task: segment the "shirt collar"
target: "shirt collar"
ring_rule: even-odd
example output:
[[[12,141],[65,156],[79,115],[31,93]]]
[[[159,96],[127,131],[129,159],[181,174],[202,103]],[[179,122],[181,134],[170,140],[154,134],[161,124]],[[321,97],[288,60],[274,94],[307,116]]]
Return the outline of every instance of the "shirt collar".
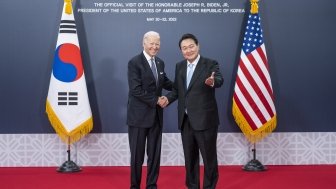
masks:
[[[147,61],[150,63],[150,61],[152,57],[150,57],[144,50],[143,53]],[[155,57],[153,57],[154,61],[155,63]]]
[[[189,64],[193,64],[196,68],[196,66],[199,61],[200,57],[199,53],[197,57],[193,62],[189,62],[187,59],[187,66],[189,66]]]

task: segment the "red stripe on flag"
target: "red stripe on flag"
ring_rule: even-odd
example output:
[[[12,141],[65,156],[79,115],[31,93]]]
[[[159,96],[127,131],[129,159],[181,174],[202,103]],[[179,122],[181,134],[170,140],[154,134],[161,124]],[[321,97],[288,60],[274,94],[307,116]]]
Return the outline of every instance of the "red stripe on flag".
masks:
[[[265,53],[261,47],[260,47],[256,49],[258,53],[261,58],[267,69],[268,71],[269,69],[269,67],[267,59]]]
[[[235,96],[233,96],[237,106],[247,122],[248,122],[249,125],[253,131],[258,129],[257,127],[247,112],[245,108],[240,101],[235,92],[234,95]]]
[[[269,94],[273,99],[273,93],[271,88],[265,76],[255,59],[252,54],[248,54],[247,57],[253,67],[257,73],[263,83]]]
[[[270,88],[270,84],[262,71],[260,67],[253,56],[252,53],[250,54],[248,54],[247,57],[258,74],[263,83],[272,99],[273,101],[273,92],[271,86]],[[264,57],[264,54],[261,48],[259,47],[256,52],[258,52],[259,56],[261,56],[260,51],[261,51]],[[267,73],[269,69],[268,68],[267,60],[265,59],[266,62],[264,62],[264,59],[262,59],[267,69]]]
[[[245,65],[245,64],[242,63],[242,60],[240,64],[239,63],[240,68],[249,82],[252,87],[256,93],[262,103],[262,104],[265,108],[270,116],[271,117],[273,117],[274,114],[271,107],[267,101],[259,86],[253,78],[249,71],[247,69]],[[262,121],[263,124],[267,121]],[[249,61],[251,59],[248,57]],[[247,55],[249,56],[251,55]]]
[[[236,83],[240,89],[240,90],[244,96],[248,103],[252,108],[254,112],[257,116],[259,119],[261,123],[265,123],[266,121],[266,120],[264,116],[260,110],[256,103],[253,99],[250,94],[247,90],[244,85],[241,81],[239,77],[239,75],[236,79]]]

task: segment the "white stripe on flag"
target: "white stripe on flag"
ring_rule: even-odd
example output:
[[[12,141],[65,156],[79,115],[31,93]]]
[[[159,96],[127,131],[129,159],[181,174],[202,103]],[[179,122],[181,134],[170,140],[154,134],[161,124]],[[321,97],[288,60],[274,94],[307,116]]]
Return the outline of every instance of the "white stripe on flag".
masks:
[[[252,54],[254,58],[258,64],[267,80],[268,84],[273,92],[270,76],[269,72],[263,61],[260,56],[258,52],[256,50],[252,52]],[[258,82],[258,87],[259,85],[262,91],[262,92],[271,108],[273,113],[275,113],[275,108],[274,104],[273,99],[270,95],[273,95],[269,93],[263,84],[260,84]],[[266,52],[264,51],[265,56],[266,56]],[[264,47],[264,44],[261,46]],[[261,85],[262,85],[263,88],[261,88]]]
[[[271,118],[269,114],[259,97],[256,93],[255,91],[248,80],[245,76],[243,72],[242,72],[240,68],[238,71],[238,75],[243,84],[255,103],[258,107],[261,112],[266,120],[270,119]]]
[[[274,113],[275,109],[273,103],[272,97],[271,97],[262,81],[259,76],[254,69],[251,63],[248,59],[243,51],[241,51],[241,58],[246,67],[259,87],[262,93],[265,97],[269,105],[270,104],[272,108],[273,106],[272,110]]]
[[[270,76],[269,71],[265,64],[267,64],[267,62],[266,63],[264,62],[263,61],[260,56],[258,52],[256,51],[251,53],[253,54],[253,55],[261,69],[265,76],[269,85],[273,91],[272,87],[271,80]],[[263,43],[260,47],[261,48],[263,52],[265,57],[266,57],[266,62],[267,60],[267,58],[265,46]]]
[[[242,93],[238,85],[236,84],[235,88],[235,92],[238,98],[243,105],[246,110],[246,111],[249,115],[256,126],[259,128],[262,124],[259,119],[257,115],[256,115],[254,110],[253,109],[247,101],[245,97]]]

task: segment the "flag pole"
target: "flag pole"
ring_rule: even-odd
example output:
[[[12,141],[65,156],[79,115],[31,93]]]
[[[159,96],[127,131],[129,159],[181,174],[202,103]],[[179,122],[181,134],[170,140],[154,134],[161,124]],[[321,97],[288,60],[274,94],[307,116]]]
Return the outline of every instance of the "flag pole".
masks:
[[[253,153],[253,159],[249,161],[246,165],[243,166],[243,170],[246,171],[257,172],[262,171],[266,171],[267,169],[267,167],[263,165],[260,161],[256,159],[256,144],[254,143],[252,151]]]
[[[87,90],[85,77],[82,62],[73,7],[72,6],[72,0],[64,0],[62,13],[57,40],[52,71],[46,105],[46,112],[50,122],[55,131],[68,146],[67,153],[67,159],[57,170],[58,172],[67,173],[77,172],[81,171],[80,167],[75,164],[71,159],[71,144],[79,140],[93,129],[93,120]],[[72,65],[70,66],[60,66],[64,64]]]
[[[251,5],[251,9],[248,15],[244,35],[236,79],[233,96],[232,111],[233,117],[247,139],[253,145],[252,149],[253,155],[253,159],[248,162],[242,169],[246,171],[264,171],[268,169],[256,159],[256,142],[259,141],[269,134],[276,128],[277,120],[276,111],[274,103],[274,96],[269,71],[265,45],[263,40],[263,36],[258,8],[258,4],[259,0],[250,0]]]
[[[71,149],[70,141],[70,137],[68,137],[68,148],[67,152],[68,156],[68,160],[63,163],[57,170],[58,172],[65,173],[69,173],[80,172],[81,170],[81,169],[76,163],[71,160],[71,152],[70,147]]]

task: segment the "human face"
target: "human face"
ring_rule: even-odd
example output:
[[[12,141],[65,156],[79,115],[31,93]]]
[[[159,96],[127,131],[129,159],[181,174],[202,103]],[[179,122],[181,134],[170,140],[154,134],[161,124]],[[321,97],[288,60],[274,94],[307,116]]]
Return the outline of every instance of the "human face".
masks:
[[[193,41],[195,40],[189,39],[184,39],[186,40],[181,41],[181,50],[184,58],[188,60],[189,62],[193,62],[197,57],[199,53],[199,46]]]
[[[155,55],[159,52],[160,48],[160,38],[157,36],[149,36],[144,39],[144,43],[143,44],[144,50],[148,55],[152,57],[157,56]]]

